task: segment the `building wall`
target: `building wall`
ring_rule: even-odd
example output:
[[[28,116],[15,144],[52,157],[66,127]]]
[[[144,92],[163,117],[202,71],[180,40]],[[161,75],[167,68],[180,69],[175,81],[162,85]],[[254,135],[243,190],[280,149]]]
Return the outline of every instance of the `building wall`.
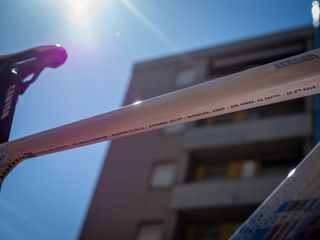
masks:
[[[111,143],[83,229],[81,239],[113,239],[117,240],[138,239],[163,240],[177,239],[200,240],[210,231],[212,239],[226,239],[234,230],[277,185],[313,145],[314,111],[314,98],[308,98],[282,103],[190,123],[115,140]],[[295,30],[230,44],[137,64],[134,68],[124,105],[153,97],[262,64],[305,51],[313,47],[313,31],[310,27]],[[151,234],[160,233],[159,237]]]

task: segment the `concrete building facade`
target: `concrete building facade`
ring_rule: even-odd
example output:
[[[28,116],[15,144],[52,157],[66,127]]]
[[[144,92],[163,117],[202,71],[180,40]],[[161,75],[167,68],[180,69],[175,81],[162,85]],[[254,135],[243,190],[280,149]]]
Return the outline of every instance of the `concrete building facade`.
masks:
[[[171,240],[226,239],[232,234],[235,230],[275,188],[312,147],[314,143],[315,111],[314,97],[307,97],[189,123],[115,140],[111,143],[83,229],[80,239],[139,240]],[[143,100],[187,87],[310,50],[314,47],[314,32],[312,28],[308,27],[274,34],[257,38],[136,64],[133,70],[131,82],[123,105],[127,105],[139,100]]]

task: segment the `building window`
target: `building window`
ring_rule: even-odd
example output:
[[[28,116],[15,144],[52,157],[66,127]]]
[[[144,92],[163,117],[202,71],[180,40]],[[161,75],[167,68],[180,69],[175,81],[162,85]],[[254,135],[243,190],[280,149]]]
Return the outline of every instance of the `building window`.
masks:
[[[256,161],[252,160],[246,160],[248,161],[244,161],[242,165],[242,174],[241,174],[243,178],[251,178],[256,176],[258,171],[258,165]]]
[[[161,240],[162,234],[162,229],[163,227],[161,223],[144,223],[139,225],[135,239],[136,240]]]
[[[169,187],[174,183],[175,177],[176,167],[175,162],[171,161],[167,161],[163,162],[158,162],[153,166],[151,178],[150,183],[151,188],[156,188]]]
[[[178,73],[176,78],[175,81],[175,86],[178,88],[183,88],[188,87],[194,84],[196,80],[197,74],[196,70],[192,69],[185,69],[187,70],[183,70]]]
[[[260,166],[258,162],[254,160],[242,160],[240,161],[230,161],[228,164],[228,177],[233,178],[252,178],[258,175],[260,171]]]
[[[227,171],[227,167],[225,164],[221,163],[213,163],[209,161],[210,162],[201,162],[197,164],[194,168],[193,176],[191,176],[191,180],[194,181],[198,182],[215,180],[222,179],[224,179]]]
[[[249,207],[241,208],[243,213],[234,215],[235,208],[228,208],[222,209],[218,207],[217,208],[197,209],[198,214],[193,214],[194,210],[188,211],[189,210],[178,212],[178,216],[176,224],[177,225],[175,237],[174,239],[193,240],[225,240],[229,239],[247,217],[255,208],[255,206],[251,206]],[[202,214],[199,218],[199,213]]]
[[[234,122],[237,123],[246,121],[248,118],[248,112],[246,111],[237,111],[239,112],[235,112],[234,115]]]
[[[183,124],[178,124],[167,127],[163,129],[163,132],[168,135],[180,134],[181,133],[185,130],[186,126],[186,124],[185,124],[181,123]]]

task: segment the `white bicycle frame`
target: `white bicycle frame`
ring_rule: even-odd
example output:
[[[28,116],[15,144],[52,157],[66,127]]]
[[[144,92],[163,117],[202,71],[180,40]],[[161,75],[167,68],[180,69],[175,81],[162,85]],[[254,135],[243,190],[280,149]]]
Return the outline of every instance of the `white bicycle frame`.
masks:
[[[39,133],[5,143],[0,145],[0,182],[2,182],[6,175],[19,163],[24,160],[35,157],[95,143],[127,136],[166,127],[175,124],[193,121],[201,119],[274,103],[315,94],[320,92],[320,48],[299,55],[234,74],[181,90],[123,107],[116,110]]]

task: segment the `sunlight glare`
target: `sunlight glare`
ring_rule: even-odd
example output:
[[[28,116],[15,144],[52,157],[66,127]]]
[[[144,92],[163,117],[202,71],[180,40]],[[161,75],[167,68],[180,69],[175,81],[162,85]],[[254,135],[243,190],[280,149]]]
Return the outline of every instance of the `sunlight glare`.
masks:
[[[136,101],[132,104],[134,105],[138,105],[142,103],[143,102],[139,100],[137,101]]]
[[[312,4],[312,9],[311,9],[313,20],[313,25],[316,27],[320,26],[319,25],[320,10],[319,3],[318,1],[313,1]]]
[[[139,11],[137,7],[135,7],[131,1],[125,0],[121,0],[122,3],[141,21],[142,21],[149,30],[156,35],[169,47],[173,49],[177,49],[177,45],[171,41],[167,35],[158,29],[156,25],[155,25],[144,15]]]
[[[13,74],[17,75],[18,73],[16,68],[12,68],[11,71]]]
[[[83,24],[88,23],[89,19],[89,17],[94,11],[94,10],[97,6],[98,1],[96,0],[67,0],[67,2],[69,6],[69,17],[74,21],[77,23],[79,23]]]
[[[295,168],[293,169],[292,169],[289,173],[287,177],[289,178],[294,175],[294,174],[296,170]]]

